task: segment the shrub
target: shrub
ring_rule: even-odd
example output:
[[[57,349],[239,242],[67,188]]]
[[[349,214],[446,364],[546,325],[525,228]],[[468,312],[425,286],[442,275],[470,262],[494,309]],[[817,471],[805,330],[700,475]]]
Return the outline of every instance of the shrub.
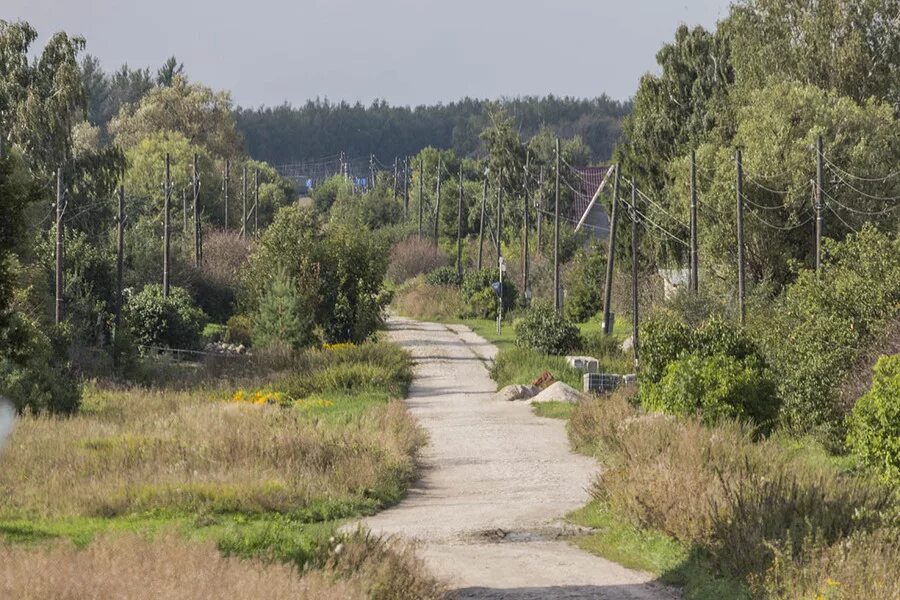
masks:
[[[668,365],[676,360],[680,354],[689,350],[692,344],[690,328],[669,313],[658,313],[646,320],[640,329],[641,357],[641,376],[642,382],[658,382],[664,375]]]
[[[253,343],[258,347],[265,348],[283,345],[295,350],[315,343],[313,315],[314,300],[302,294],[286,270],[282,269],[275,275],[267,291],[262,297],[253,319]]]
[[[493,282],[499,281],[500,274],[498,268],[489,270],[475,270],[466,272],[462,281],[461,290],[463,301],[465,305],[464,312],[461,317],[468,318],[496,319],[498,303],[496,294],[491,286]],[[502,293],[502,302],[504,313],[507,314],[515,307],[518,296],[518,291],[514,283],[508,278],[504,278]]]
[[[522,347],[532,349],[546,354],[563,355],[579,348],[581,343],[580,334],[578,327],[548,304],[538,303],[527,310],[522,318],[516,321],[516,344]]]
[[[232,344],[240,344],[248,346],[252,343],[252,322],[251,318],[245,315],[235,315],[228,319],[226,326],[227,330],[225,337],[225,341]]]
[[[339,195],[348,194],[352,192],[351,184],[341,175],[335,175],[314,188],[310,194],[315,210],[323,213],[329,211]]]
[[[443,266],[432,270],[425,275],[425,283],[434,286],[453,286],[458,287],[461,283],[458,271],[456,267],[447,266]]]
[[[203,344],[214,343],[224,341],[227,333],[227,328],[225,325],[214,323],[209,323],[204,326],[201,336]]]
[[[423,274],[431,272],[438,268],[449,264],[449,259],[443,251],[430,242],[416,237],[409,237],[394,244],[391,252],[387,270],[388,279],[398,284]]]
[[[859,399],[849,418],[849,430],[847,442],[854,454],[860,458],[862,462],[876,470],[889,484],[900,485],[900,354],[881,357],[874,368],[874,377],[871,389]]]
[[[162,285],[152,284],[144,287],[142,291],[129,297],[124,310],[125,320],[136,343],[142,346],[164,346],[174,348],[194,348],[198,346],[202,329],[207,316],[193,302],[187,292],[183,288],[171,287],[169,297],[163,297]]]
[[[237,231],[228,231],[212,230],[203,235],[203,263],[201,269],[191,269],[189,289],[201,309],[214,320],[224,323],[234,312],[236,301],[236,290],[239,285],[238,274],[250,255],[252,244],[249,238],[242,238]]]
[[[713,423],[724,417],[730,418],[751,419],[756,423],[769,426],[776,415],[775,386],[770,374],[754,360],[742,361],[728,354],[716,354],[707,357],[692,352],[672,362],[667,366],[665,374],[658,383],[649,383],[642,386],[640,397],[642,405],[649,409],[682,416],[699,414],[705,423]]]
[[[602,288],[600,283],[605,275],[606,259],[602,246],[598,243],[594,243],[588,251],[581,250],[574,255],[571,267],[567,269],[565,287],[566,292],[565,313],[573,320],[577,322],[584,322],[599,311],[602,306]]]

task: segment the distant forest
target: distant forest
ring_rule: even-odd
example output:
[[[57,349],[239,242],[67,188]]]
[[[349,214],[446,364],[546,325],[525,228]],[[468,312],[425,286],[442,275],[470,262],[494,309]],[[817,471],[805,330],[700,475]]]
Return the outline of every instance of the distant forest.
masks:
[[[592,161],[608,161],[621,132],[623,119],[631,112],[631,101],[616,101],[604,95],[592,100],[550,96],[526,97],[493,101],[466,98],[456,102],[411,108],[407,106],[392,106],[381,100],[369,105],[330,102],[326,100],[309,101],[301,107],[285,105],[254,109],[238,108],[236,112],[238,129],[245,136],[247,152],[255,158],[273,164],[307,161],[346,152],[353,157],[373,155],[386,164],[398,157],[415,154],[429,146],[454,150],[458,155],[473,156],[482,153],[480,133],[491,124],[491,115],[501,110],[512,117],[522,137],[529,138],[545,127],[565,138],[579,135],[590,149]]]

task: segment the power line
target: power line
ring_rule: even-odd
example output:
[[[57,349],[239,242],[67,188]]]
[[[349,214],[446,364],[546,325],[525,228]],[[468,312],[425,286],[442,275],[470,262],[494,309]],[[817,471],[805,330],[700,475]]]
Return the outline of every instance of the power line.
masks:
[[[855,192],[870,199],[880,201],[891,202],[900,200],[900,196],[885,197],[869,194],[857,188],[844,179],[839,172],[828,163],[825,163],[829,165],[829,170],[845,185]]]
[[[829,166],[841,172],[846,176],[860,181],[873,182],[882,182],[900,175],[900,171],[895,171],[882,177],[876,178],[865,177],[853,174],[843,169],[833,162],[822,152],[823,159]]]

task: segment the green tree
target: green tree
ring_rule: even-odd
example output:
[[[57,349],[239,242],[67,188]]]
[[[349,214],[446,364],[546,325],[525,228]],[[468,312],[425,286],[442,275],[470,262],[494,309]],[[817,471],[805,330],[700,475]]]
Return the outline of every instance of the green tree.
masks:
[[[295,350],[311,345],[315,342],[314,329],[314,298],[304,296],[285,269],[281,269],[275,273],[266,290],[260,299],[258,307],[253,319],[253,337],[255,345],[261,347],[275,347],[285,345]]]

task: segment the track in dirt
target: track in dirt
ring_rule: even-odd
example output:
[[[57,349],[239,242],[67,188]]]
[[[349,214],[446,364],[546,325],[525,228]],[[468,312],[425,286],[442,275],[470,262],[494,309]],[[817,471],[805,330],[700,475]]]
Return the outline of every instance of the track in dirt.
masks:
[[[653,600],[677,598],[678,593],[653,581],[651,574],[634,571],[581,551],[560,538],[577,532],[562,520],[565,514],[584,505],[589,499],[588,489],[598,467],[592,459],[570,452],[563,421],[535,417],[527,403],[497,401],[485,361],[494,358],[497,349],[467,328],[394,318],[389,321],[389,338],[410,351],[418,364],[407,402],[411,412],[429,434],[429,443],[421,455],[422,476],[400,504],[366,520],[363,524],[375,532],[415,540],[429,568],[452,586],[454,598],[504,599],[630,599]]]

